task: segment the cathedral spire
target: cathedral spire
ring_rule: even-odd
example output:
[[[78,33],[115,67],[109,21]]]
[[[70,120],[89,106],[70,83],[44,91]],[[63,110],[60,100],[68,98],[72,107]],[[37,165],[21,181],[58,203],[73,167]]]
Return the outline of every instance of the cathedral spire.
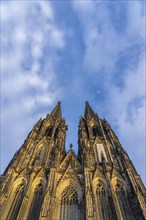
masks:
[[[87,100],[86,103],[84,115],[85,119],[87,119],[91,118],[95,116],[95,114],[88,102]]]
[[[59,101],[55,108],[53,110],[50,115],[54,117],[55,118],[61,119],[62,118],[61,107],[61,102]]]

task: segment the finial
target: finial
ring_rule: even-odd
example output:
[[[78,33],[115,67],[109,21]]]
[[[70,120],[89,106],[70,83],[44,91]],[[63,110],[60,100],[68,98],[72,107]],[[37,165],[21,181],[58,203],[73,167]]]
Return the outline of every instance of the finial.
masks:
[[[73,146],[71,142],[70,146],[70,150],[72,150]]]
[[[58,101],[59,106],[61,103],[61,101]]]

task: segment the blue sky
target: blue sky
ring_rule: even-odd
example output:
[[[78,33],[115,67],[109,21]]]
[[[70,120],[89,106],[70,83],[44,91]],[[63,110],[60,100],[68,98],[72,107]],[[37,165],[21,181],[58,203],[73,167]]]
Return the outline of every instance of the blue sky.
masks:
[[[11,158],[21,145],[29,132],[35,123],[41,116],[45,117],[55,106],[59,99],[62,103],[62,112],[68,126],[66,150],[72,141],[75,150],[77,153],[77,134],[79,118],[84,113],[85,101],[88,100],[91,105],[101,118],[106,118],[119,138],[124,148],[128,153],[143,181],[145,181],[145,106],[146,102],[145,95],[145,20],[146,10],[144,1],[78,1],[43,1],[1,1],[1,122],[1,172],[3,172]]]

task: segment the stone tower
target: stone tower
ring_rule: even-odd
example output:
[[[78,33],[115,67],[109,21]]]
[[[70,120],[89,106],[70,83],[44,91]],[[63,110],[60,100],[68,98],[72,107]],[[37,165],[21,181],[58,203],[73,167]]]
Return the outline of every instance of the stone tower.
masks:
[[[86,102],[85,112],[79,123],[78,140],[78,157],[73,150],[72,145],[70,145],[70,150],[66,152],[65,147],[65,143],[67,126],[61,112],[60,101],[50,115],[47,115],[45,119],[40,119],[33,128],[22,146],[14,156],[1,178],[1,195],[0,220],[93,220],[142,220],[146,219],[146,203],[145,199],[146,193],[145,188],[141,180],[127,154],[122,147],[117,137],[106,120],[102,120],[92,110],[88,102]]]

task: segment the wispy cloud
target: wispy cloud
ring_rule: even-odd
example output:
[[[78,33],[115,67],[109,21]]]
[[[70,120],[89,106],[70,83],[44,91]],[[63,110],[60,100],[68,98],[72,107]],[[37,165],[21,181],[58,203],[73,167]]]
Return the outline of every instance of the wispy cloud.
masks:
[[[111,71],[115,68],[116,63],[119,53],[126,52],[129,47],[136,44],[136,43],[140,44],[144,39],[144,14],[142,14],[142,6],[139,2],[131,3],[123,2],[117,5],[117,3],[101,2],[97,5],[95,1],[81,2],[78,5],[78,1],[74,1],[73,5],[82,26],[82,31],[84,42],[85,47],[84,62],[85,68],[89,67],[88,68],[91,73],[97,72],[104,68],[104,70],[109,72],[111,75]],[[127,11],[125,18],[123,18],[123,11]],[[136,26],[134,21],[135,21],[134,17],[137,17]],[[121,22],[125,24],[124,28],[122,28]]]
[[[31,127],[34,122],[34,118],[38,119],[38,115],[42,113],[38,111],[39,108],[43,109],[47,106],[53,105],[58,99],[58,94],[61,94],[61,89],[59,85],[57,77],[55,73],[58,60],[57,51],[63,49],[65,46],[64,32],[57,25],[54,18],[54,12],[51,3],[45,1],[31,2],[22,1],[18,4],[16,1],[1,2],[1,43],[2,47],[1,56],[1,72],[2,112],[1,119],[2,117],[2,145],[6,146],[2,148],[2,163],[4,168],[10,159],[10,158],[5,159],[5,154],[11,142],[10,157],[14,153],[14,149],[18,148],[26,137],[26,130]],[[9,133],[9,139],[5,136]]]
[[[79,117],[83,112],[85,100],[89,100],[101,117],[106,117],[118,135],[124,147],[128,152],[140,174],[144,177],[144,169],[142,164],[145,160],[143,152],[144,151],[145,127],[144,121],[145,99],[145,86],[144,82],[145,54],[144,48],[145,40],[145,11],[144,2],[138,1],[66,1],[58,3],[47,1],[22,1],[18,4],[14,1],[3,2],[1,5],[2,37],[1,35],[2,55],[1,62],[2,72],[2,146],[3,167],[5,167],[16,149],[18,149],[30,130],[33,124],[43,112],[48,113],[58,99],[62,100],[63,113],[69,125],[69,130],[67,136],[67,146],[72,141],[77,151],[77,126]],[[9,148],[9,158],[4,154]],[[5,136],[9,133],[9,139]]]
[[[97,109],[101,111],[103,115],[111,121],[124,147],[130,155],[139,172],[144,178],[145,172],[144,168],[145,160],[145,154],[143,153],[145,150],[145,124],[144,120],[145,104],[145,59],[146,59],[144,50],[145,38],[145,14],[143,4],[142,2],[121,2],[117,4],[116,2],[99,2],[98,4],[94,1],[83,2],[73,1],[73,7],[78,17],[81,24],[82,31],[85,48],[83,63],[83,69],[87,70],[88,78],[95,81],[93,89],[100,92],[95,96]],[[98,101],[98,96],[103,98]]]

